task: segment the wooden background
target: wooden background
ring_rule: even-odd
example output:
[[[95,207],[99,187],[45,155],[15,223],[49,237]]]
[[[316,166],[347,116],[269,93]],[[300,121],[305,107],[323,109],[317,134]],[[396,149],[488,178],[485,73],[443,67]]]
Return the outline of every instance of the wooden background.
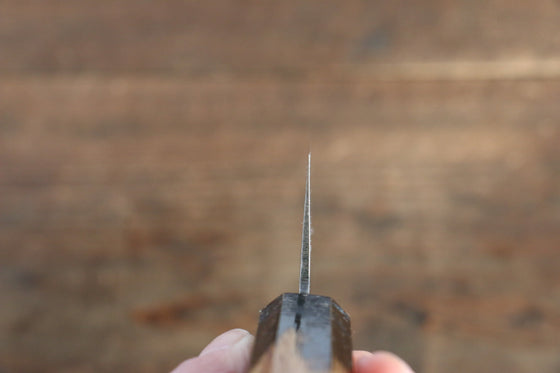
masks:
[[[281,292],[297,290],[302,207],[307,150],[312,149],[313,244],[312,291],[333,296],[352,315],[356,349],[389,349],[405,357],[419,373],[472,372],[560,372],[560,2],[556,0],[392,1],[110,1],[0,0],[0,372],[164,372],[196,353],[219,332],[238,326],[254,332],[259,309]]]

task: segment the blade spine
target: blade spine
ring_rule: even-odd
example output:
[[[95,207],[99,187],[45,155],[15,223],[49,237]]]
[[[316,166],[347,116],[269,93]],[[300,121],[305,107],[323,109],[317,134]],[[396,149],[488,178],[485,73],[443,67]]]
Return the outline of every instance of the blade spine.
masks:
[[[310,181],[311,153],[308,153],[308,160],[307,175],[304,208],[303,226],[302,237],[301,258],[300,267],[300,275],[299,294],[309,294],[310,290],[310,266],[311,244],[311,235],[310,192]]]

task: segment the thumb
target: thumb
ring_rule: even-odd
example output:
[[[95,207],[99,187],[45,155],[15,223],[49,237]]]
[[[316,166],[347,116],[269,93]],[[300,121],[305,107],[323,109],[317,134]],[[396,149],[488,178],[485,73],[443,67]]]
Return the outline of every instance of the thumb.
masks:
[[[414,373],[412,369],[402,359],[391,353],[383,351],[372,353],[364,351],[353,351],[354,368],[353,373]]]
[[[210,373],[220,373],[224,372],[239,373],[244,373],[248,366],[250,356],[250,352],[253,342],[253,336],[245,330],[239,329],[233,329],[217,337],[206,347],[203,350],[198,357],[187,360],[178,366],[172,373],[197,373],[201,372]]]

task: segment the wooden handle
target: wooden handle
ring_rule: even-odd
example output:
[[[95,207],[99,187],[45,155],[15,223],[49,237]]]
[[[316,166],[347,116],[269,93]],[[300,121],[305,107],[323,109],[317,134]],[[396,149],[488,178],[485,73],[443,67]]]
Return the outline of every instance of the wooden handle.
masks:
[[[248,373],[317,373],[317,371],[312,371],[297,349],[297,334],[295,329],[290,329],[283,334],[275,345],[271,345],[269,349],[265,352],[256,364],[250,369]],[[350,371],[343,367],[341,363],[334,359],[331,369],[327,371],[321,371],[321,373],[350,373]]]
[[[350,373],[352,369],[352,349],[350,323],[350,318],[331,298],[322,296],[287,293],[277,298],[262,310],[258,328],[250,366],[248,373]]]

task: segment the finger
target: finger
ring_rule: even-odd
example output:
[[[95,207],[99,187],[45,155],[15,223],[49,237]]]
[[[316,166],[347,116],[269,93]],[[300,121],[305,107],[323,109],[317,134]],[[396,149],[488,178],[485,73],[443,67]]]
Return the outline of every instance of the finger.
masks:
[[[247,331],[242,329],[233,329],[222,334],[217,337],[208,344],[201,352],[198,356],[202,356],[205,354],[213,351],[227,348],[233,345],[242,339],[251,334]]]
[[[247,370],[249,361],[251,348],[253,343],[253,336],[244,330],[234,329],[223,334],[212,341],[201,353],[198,357],[187,360],[177,367],[172,373],[198,373],[202,372],[209,373],[221,373],[225,372],[238,373],[243,373]]]
[[[414,373],[412,369],[402,359],[391,353],[383,351],[372,353],[365,351],[354,351],[353,353],[354,373]]]

